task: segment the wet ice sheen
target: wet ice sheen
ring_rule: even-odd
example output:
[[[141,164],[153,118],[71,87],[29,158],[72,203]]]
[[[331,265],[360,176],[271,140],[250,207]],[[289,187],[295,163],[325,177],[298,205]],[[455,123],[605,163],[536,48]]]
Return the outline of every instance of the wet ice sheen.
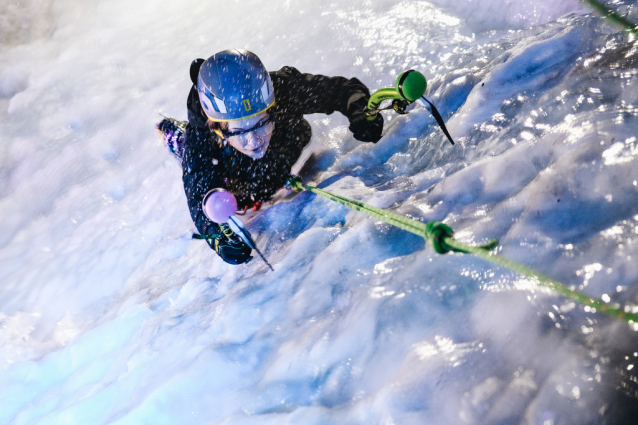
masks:
[[[4,142],[0,146],[0,423],[307,424],[564,424],[629,423],[636,416],[635,334],[630,328],[535,287],[533,282],[471,257],[454,254],[439,257],[419,238],[307,193],[270,205],[246,224],[276,271],[271,273],[259,259],[238,268],[224,264],[202,242],[189,239],[193,230],[177,167],[152,130],[161,113],[184,120],[189,61],[235,45],[255,51],[272,70],[290,64],[305,72],[359,77],[373,89],[391,85],[400,71],[413,67],[426,75],[432,97],[458,143],[451,147],[426,110],[418,106],[407,116],[386,115],[386,135],[376,146],[353,141],[342,116],[310,116],[315,137],[294,171],[326,189],[421,220],[441,220],[455,228],[459,240],[476,243],[500,237],[502,254],[612,303],[629,304],[636,299],[638,214],[636,119],[636,45],[632,38],[584,12],[576,1],[389,1],[218,4],[103,0],[80,7],[59,1],[51,11],[28,15],[4,8],[15,20],[38,28],[0,27],[0,130]],[[614,5],[634,20],[637,12],[628,3]]]

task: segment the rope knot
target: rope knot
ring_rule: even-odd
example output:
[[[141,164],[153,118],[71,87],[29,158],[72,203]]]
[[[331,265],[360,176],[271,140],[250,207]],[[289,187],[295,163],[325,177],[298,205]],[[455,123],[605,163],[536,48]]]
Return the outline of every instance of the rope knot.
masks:
[[[448,247],[443,238],[448,237],[453,238],[454,234],[453,229],[449,226],[443,223],[439,222],[428,222],[426,225],[427,232],[428,232],[432,240],[432,244],[436,253],[441,254],[445,254],[449,252],[452,248]]]
[[[296,192],[300,192],[304,190],[303,186],[303,182],[301,178],[300,177],[295,175],[291,175],[289,179],[286,181],[285,188],[290,190],[291,189],[295,191]]]

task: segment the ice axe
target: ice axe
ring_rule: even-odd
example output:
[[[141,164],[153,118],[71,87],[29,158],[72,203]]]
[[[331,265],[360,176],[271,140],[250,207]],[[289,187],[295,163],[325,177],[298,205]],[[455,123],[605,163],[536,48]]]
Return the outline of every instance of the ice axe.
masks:
[[[415,70],[408,70],[401,73],[396,79],[394,87],[381,89],[373,93],[368,102],[366,114],[368,120],[374,120],[377,114],[382,110],[392,109],[399,114],[407,114],[406,107],[415,101],[422,100],[424,106],[428,106],[437,123],[452,145],[454,145],[454,142],[450,135],[440,114],[434,105],[431,99],[424,95],[427,87],[427,83],[425,77],[419,72]],[[392,103],[389,107],[383,108],[379,108],[382,101],[392,99]]]
[[[233,232],[239,236],[251,249],[255,250],[262,259],[271,270],[274,271],[273,267],[271,265],[257,247],[249,232],[246,229],[244,225],[238,217],[234,216],[230,216],[227,222]]]
[[[230,192],[222,188],[216,188],[207,192],[202,201],[202,210],[207,217],[214,223],[226,223],[234,233],[240,237],[253,251],[254,249],[272,271],[275,271],[258,248],[250,234],[240,219],[234,215],[237,209],[237,201],[234,195]],[[202,235],[198,235],[198,238],[202,238]]]

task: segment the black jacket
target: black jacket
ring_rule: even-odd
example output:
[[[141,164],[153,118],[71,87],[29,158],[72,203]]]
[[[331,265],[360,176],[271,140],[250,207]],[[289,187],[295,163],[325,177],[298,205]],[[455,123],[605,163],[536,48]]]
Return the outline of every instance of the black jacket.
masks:
[[[311,127],[303,117],[304,114],[340,112],[351,120],[363,111],[367,104],[370,94],[366,86],[356,78],[330,77],[300,73],[296,68],[285,67],[278,71],[270,73],[275,93],[275,103],[269,111],[274,118],[275,125],[268,149],[262,158],[254,160],[229,146],[223,146],[215,133],[211,132],[206,125],[206,119],[194,84],[187,101],[189,125],[186,130],[183,164],[183,182],[192,219],[201,234],[213,234],[218,232],[219,227],[205,216],[202,209],[202,201],[205,194],[213,188],[225,188],[235,195],[240,209],[253,206],[256,202],[270,200],[275,192],[284,186],[292,167],[311,138]],[[382,128],[382,117],[378,115],[377,126]],[[375,141],[380,137],[380,128]]]

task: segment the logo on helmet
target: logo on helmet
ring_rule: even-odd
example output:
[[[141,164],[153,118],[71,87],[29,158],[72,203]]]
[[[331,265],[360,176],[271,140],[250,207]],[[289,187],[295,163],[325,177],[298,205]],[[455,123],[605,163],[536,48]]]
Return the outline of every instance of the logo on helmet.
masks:
[[[251,106],[249,99],[245,99],[244,101],[243,99],[243,105],[246,111],[250,111],[252,109]]]

